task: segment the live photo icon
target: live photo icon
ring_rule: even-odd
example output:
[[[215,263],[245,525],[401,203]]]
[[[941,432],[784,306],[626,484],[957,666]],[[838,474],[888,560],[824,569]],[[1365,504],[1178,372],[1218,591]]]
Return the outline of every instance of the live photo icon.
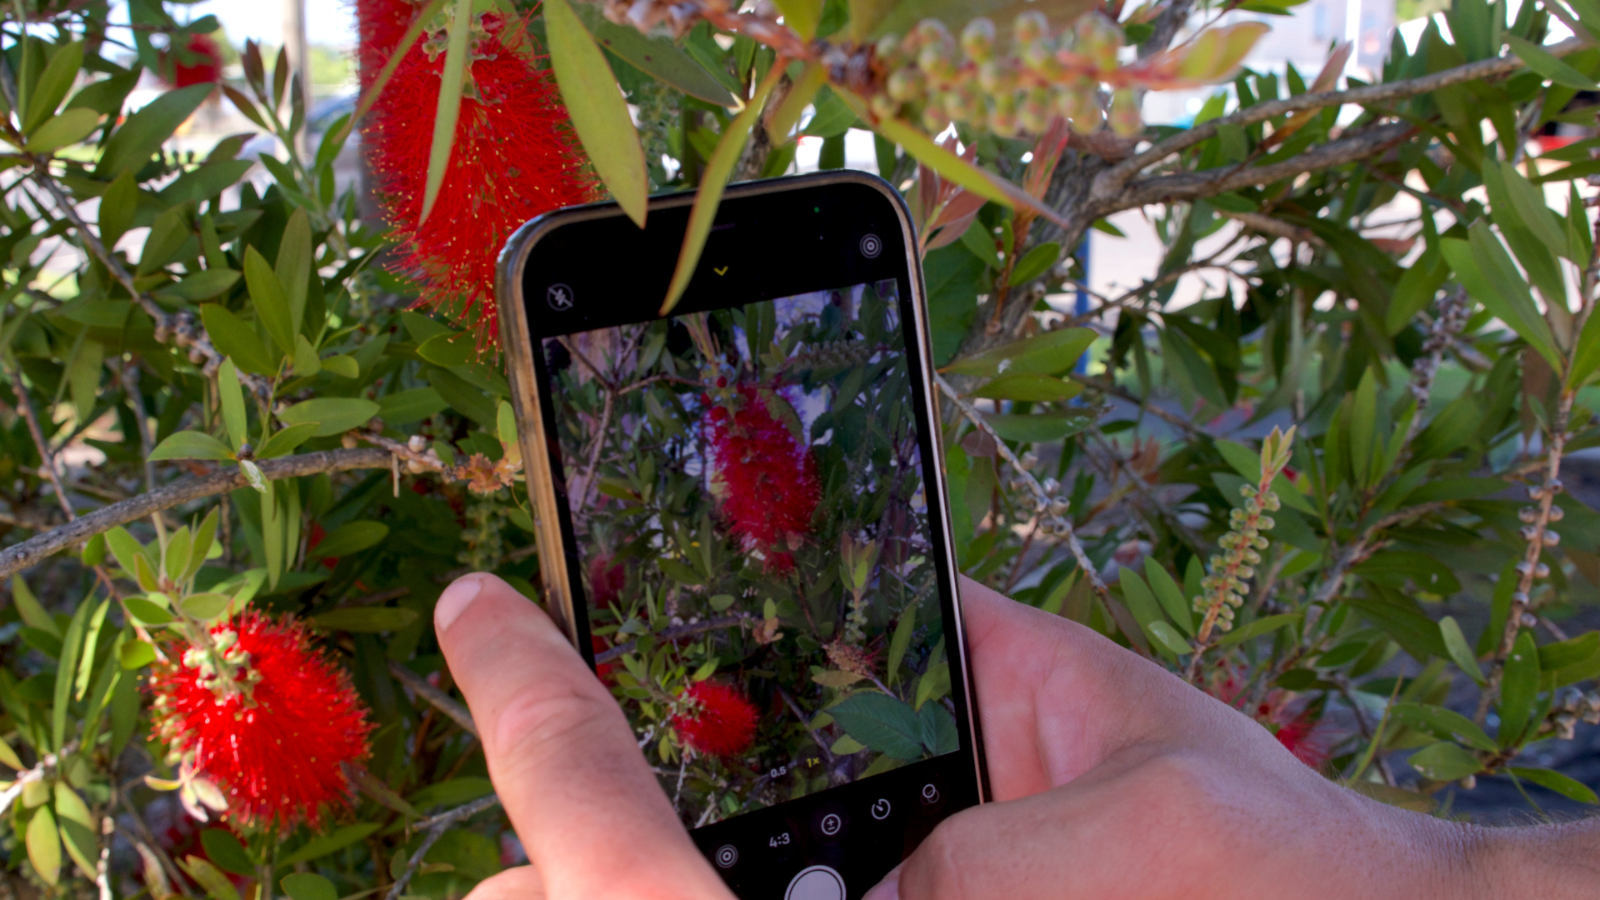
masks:
[[[558,283],[550,286],[547,290],[547,302],[552,309],[559,312],[571,309],[573,305],[573,294],[571,289],[568,285]]]

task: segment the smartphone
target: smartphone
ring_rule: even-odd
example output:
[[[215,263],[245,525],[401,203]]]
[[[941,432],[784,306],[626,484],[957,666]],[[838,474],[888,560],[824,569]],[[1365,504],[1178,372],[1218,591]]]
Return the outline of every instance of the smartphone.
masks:
[[[693,195],[656,197],[640,230],[611,202],[566,209],[530,221],[511,238],[500,259],[498,299],[549,610],[623,706],[641,747],[694,841],[744,900],[842,900],[862,896],[946,817],[985,799],[987,782],[964,645],[929,351],[928,316],[915,240],[906,208],[890,184],[864,173],[837,172],[741,184],[727,190],[688,289],[674,310],[660,311],[684,237]]]

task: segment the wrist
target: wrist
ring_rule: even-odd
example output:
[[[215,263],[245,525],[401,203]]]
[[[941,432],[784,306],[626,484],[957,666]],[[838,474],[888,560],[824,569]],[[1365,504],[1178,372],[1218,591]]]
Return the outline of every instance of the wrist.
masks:
[[[1600,821],[1591,820],[1564,824],[1510,827],[1452,826],[1459,849],[1452,886],[1459,889],[1456,896],[1497,900],[1566,900],[1570,898],[1592,898],[1600,881]]]

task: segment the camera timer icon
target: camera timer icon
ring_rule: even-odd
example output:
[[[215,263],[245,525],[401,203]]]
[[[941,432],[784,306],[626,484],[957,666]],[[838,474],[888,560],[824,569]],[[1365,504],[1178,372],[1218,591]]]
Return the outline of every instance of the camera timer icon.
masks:
[[[573,292],[571,288],[564,284],[558,283],[550,286],[546,293],[548,306],[558,312],[564,312],[570,310],[574,303]]]
[[[862,255],[868,259],[875,259],[880,255],[883,249],[883,244],[881,238],[875,234],[870,233],[863,236],[860,241],[859,248]]]

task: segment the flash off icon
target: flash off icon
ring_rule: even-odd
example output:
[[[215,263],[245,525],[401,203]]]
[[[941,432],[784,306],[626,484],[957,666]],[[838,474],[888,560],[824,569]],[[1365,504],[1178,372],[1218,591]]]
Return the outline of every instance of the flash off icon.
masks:
[[[547,290],[547,302],[552,309],[559,312],[563,312],[572,308],[574,302],[572,289],[564,284],[553,284]]]

